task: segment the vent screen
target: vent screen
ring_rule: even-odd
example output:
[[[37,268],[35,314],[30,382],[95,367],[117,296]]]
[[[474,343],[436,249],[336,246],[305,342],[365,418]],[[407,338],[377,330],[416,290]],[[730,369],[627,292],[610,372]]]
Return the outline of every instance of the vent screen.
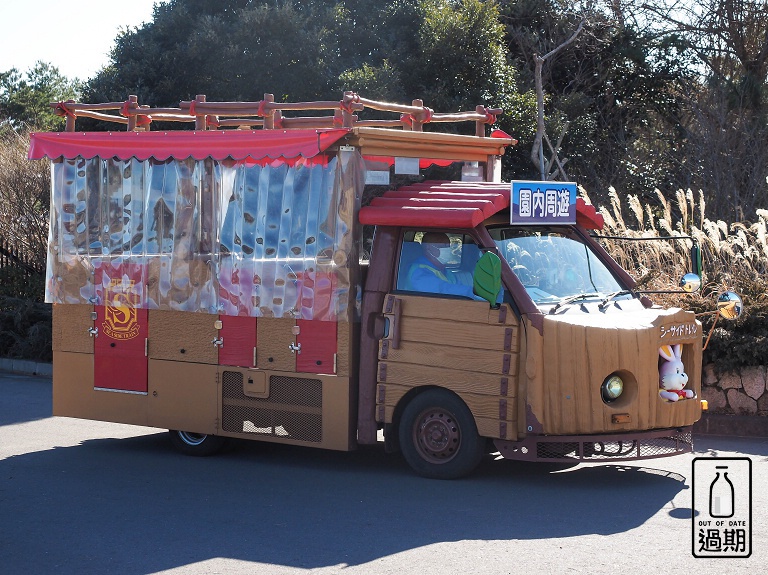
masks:
[[[235,371],[224,371],[222,377],[222,426],[224,431],[248,435],[270,436],[309,442],[322,442],[322,381],[314,379],[274,376],[269,378],[269,398],[255,398],[247,396],[243,393],[243,374]]]

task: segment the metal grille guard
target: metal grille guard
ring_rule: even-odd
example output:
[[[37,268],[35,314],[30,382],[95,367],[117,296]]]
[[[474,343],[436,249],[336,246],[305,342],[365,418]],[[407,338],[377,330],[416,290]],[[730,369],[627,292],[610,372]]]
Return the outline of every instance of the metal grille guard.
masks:
[[[519,441],[494,440],[496,446],[502,456],[508,459],[532,461],[564,462],[585,461],[627,461],[672,456],[693,451],[692,426],[687,427],[619,434],[559,436],[543,436],[531,435]]]

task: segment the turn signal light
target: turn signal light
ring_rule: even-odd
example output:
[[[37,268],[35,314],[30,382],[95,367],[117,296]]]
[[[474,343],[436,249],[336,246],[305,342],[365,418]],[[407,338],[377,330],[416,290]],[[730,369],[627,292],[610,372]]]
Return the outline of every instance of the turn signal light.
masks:
[[[703,399],[701,401],[701,409],[704,411],[708,410],[708,401]]]

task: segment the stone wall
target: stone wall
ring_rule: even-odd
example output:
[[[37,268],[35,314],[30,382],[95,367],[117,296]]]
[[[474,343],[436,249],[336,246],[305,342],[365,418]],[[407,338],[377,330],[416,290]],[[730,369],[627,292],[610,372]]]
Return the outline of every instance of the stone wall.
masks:
[[[735,373],[718,373],[715,364],[711,363],[704,366],[702,386],[702,399],[707,400],[709,413],[718,414],[753,415],[768,417],[768,394],[766,390],[766,384],[767,370],[766,366],[758,366],[744,367]]]

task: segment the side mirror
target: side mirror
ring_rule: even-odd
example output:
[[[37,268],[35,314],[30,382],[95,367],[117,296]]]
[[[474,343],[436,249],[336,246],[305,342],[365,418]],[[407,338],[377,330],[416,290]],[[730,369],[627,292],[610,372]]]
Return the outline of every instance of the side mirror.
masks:
[[[501,288],[501,260],[494,252],[485,252],[478,261],[475,267],[473,275],[473,285],[474,293],[489,302],[492,306],[496,305],[498,295]]]
[[[701,287],[701,280],[700,275],[693,273],[688,273],[683,276],[679,284],[682,290],[687,293],[691,293],[699,291]]]
[[[727,319],[737,319],[742,314],[743,308],[743,303],[741,298],[736,292],[727,291],[719,294],[717,301],[717,311],[722,318]]]

